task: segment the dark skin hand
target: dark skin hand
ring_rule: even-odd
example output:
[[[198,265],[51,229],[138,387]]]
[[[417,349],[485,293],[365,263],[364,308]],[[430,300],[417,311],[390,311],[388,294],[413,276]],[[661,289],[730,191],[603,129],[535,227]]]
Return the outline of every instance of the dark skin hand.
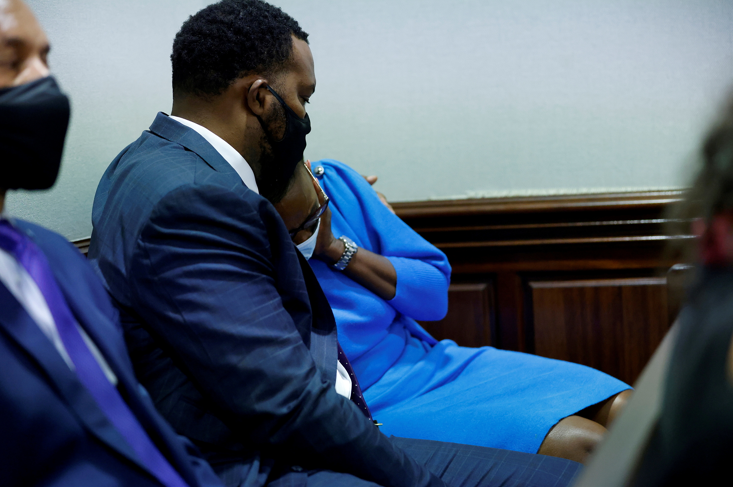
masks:
[[[395,297],[397,278],[396,272],[389,259],[360,247],[343,272],[350,278],[373,292],[382,299],[390,300]],[[322,203],[318,183],[312,179],[305,166],[301,163],[296,170],[295,179],[282,201],[275,206],[289,230],[296,229],[312,215]],[[339,260],[345,249],[343,242],[333,235],[331,227],[331,213],[329,207],[320,218],[320,228],[313,257],[333,265]],[[306,228],[296,234],[293,238],[294,244],[299,244],[310,238],[315,230],[316,224]]]

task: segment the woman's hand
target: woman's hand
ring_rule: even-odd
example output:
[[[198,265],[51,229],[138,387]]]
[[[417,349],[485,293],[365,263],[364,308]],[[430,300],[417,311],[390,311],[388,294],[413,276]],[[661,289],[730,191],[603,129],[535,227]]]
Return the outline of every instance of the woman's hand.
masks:
[[[378,197],[385,207],[387,207],[392,214],[396,214],[396,213],[384,194],[380,192],[375,190]],[[372,187],[377,181],[379,176],[374,175],[366,176],[362,175],[362,176]]]
[[[369,251],[363,248],[359,248],[343,272],[352,279],[387,301],[395,297],[397,277],[394,267],[390,261],[384,257]],[[332,265],[339,261],[345,250],[345,246],[342,241],[334,237],[331,227],[331,211],[329,207],[321,217],[319,233],[313,257]]]
[[[345,250],[345,246],[343,242],[335,237],[332,232],[331,225],[331,209],[327,208],[320,219],[320,228],[313,256],[330,264],[334,264],[338,261]]]

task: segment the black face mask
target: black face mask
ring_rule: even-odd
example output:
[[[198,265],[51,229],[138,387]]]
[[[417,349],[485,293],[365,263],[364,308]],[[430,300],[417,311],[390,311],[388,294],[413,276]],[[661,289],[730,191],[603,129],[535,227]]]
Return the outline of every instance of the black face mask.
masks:
[[[304,118],[300,118],[271,87],[267,86],[268,90],[274,95],[284,109],[286,121],[284,134],[282,138],[276,139],[260,117],[258,117],[273,152],[268,156],[263,154],[262,164],[259,177],[257,182],[261,195],[273,202],[279,201],[284,195],[290,180],[298,163],[303,160],[303,156],[306,145],[306,136],[311,130],[310,120],[307,113]]]
[[[64,95],[53,77],[49,76],[26,84],[0,90],[0,189],[48,189],[55,183],[58,174],[70,113],[69,99]]]

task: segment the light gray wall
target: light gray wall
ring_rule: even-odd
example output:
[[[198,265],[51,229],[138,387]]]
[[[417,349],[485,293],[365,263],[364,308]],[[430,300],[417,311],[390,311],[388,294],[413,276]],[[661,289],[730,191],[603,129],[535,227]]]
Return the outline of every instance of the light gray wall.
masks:
[[[686,162],[733,79],[733,3],[728,0],[563,0],[547,1],[453,0],[274,0],[309,32],[319,83],[309,111],[313,124],[306,156],[339,158],[362,172],[380,175],[379,188],[393,200],[679,187],[686,181]],[[208,2],[191,0],[157,0],[153,1],[37,0],[30,2],[53,42],[52,68],[72,98],[74,112],[61,177],[55,189],[40,195],[16,194],[9,199],[11,213],[44,224],[74,239],[90,235],[90,205],[99,178],[114,155],[150,124],[156,111],[170,109],[170,70],[168,58],[173,36],[185,18]]]
[[[10,214],[33,221],[59,232],[71,239],[88,237],[91,233],[91,207],[96,187],[106,167],[123,148],[134,140],[150,125],[157,111],[170,112],[172,98],[171,91],[170,54],[175,33],[189,16],[209,3],[205,0],[25,0],[35,13],[51,41],[52,49],[49,58],[51,70],[71,99],[72,115],[60,177],[54,188],[46,192],[16,192],[9,195],[7,205]]]

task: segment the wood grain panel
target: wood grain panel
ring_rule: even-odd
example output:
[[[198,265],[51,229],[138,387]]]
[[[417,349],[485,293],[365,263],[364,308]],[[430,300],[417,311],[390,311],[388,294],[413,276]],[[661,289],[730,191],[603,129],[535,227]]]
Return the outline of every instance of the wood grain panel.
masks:
[[[532,281],[528,282],[532,318],[530,324],[534,338],[535,353],[547,357],[571,361],[589,366],[605,372],[630,384],[636,379],[669,328],[667,312],[666,278],[627,278],[625,279]]]
[[[681,308],[687,297],[687,291],[689,287],[693,282],[695,275],[695,267],[687,264],[676,264],[669,269],[666,276],[667,280],[667,290],[668,312],[669,321],[674,323],[679,313]]]
[[[491,345],[494,341],[491,336],[495,334],[494,327],[494,310],[493,285],[490,281],[485,283],[451,284],[448,295],[449,303],[448,313],[443,320],[430,322],[421,322],[422,326],[432,335],[438,339],[451,339],[461,346],[476,347]]]
[[[496,292],[497,300],[497,344],[500,348],[524,352],[531,350],[525,336],[524,315],[524,295],[521,276],[514,272],[497,272],[497,288]]]
[[[87,256],[89,250],[90,242],[91,238],[86,238],[82,239],[79,239],[71,242],[77,247],[77,249],[85,256]]]
[[[677,262],[662,262],[661,253],[667,243],[693,238],[689,235],[671,233],[667,213],[669,206],[683,199],[684,191],[652,191],[641,193],[626,193],[515,198],[505,198],[397,203],[393,205],[398,215],[421,235],[446,253],[457,276],[498,272],[566,271],[624,269],[648,269],[667,268]]]

